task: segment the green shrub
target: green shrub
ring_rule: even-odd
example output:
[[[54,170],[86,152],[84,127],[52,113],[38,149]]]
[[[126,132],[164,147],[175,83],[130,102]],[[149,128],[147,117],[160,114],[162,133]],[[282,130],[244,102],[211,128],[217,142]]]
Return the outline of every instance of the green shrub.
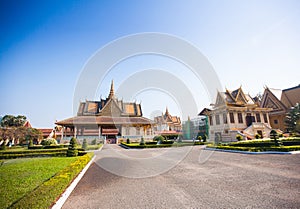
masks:
[[[161,141],[161,142],[165,140],[165,138],[163,136],[159,135],[157,137],[156,135],[153,139],[153,141],[158,141],[156,142],[160,141]]]
[[[200,142],[202,141],[202,136],[198,136],[199,143]]]
[[[75,138],[73,136],[70,141],[70,142],[67,152],[67,157],[76,157],[78,154],[78,150],[76,148],[77,143]]]
[[[255,136],[256,140],[257,139],[261,138],[260,134],[256,133]]]
[[[28,148],[33,146],[33,140],[31,138],[29,141]]]
[[[91,143],[91,145],[96,145],[97,144],[97,140],[95,139],[93,139]]]
[[[145,142],[143,137],[142,136],[140,143],[140,145],[145,145]]]
[[[236,137],[237,140],[240,141],[244,138],[239,134],[237,134]]]
[[[155,141],[148,141],[144,143],[147,145],[156,145],[158,143]]]
[[[130,144],[130,140],[131,139],[127,138],[126,143],[129,144]]]
[[[46,138],[48,139],[43,139],[41,142],[41,144],[45,146],[46,145],[57,145],[57,143],[56,139],[52,138]]]
[[[85,150],[87,150],[88,144],[87,145],[87,140],[85,138],[83,141],[82,148]]]
[[[204,143],[205,142],[207,141],[207,135],[205,133],[202,139]]]
[[[0,146],[0,150],[6,150],[6,144],[4,140]]]

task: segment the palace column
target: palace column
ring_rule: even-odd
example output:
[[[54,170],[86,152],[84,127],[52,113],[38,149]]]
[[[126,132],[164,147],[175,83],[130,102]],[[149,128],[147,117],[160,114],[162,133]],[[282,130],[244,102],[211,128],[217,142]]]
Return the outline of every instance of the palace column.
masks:
[[[65,139],[64,138],[64,131],[65,127],[63,125],[62,129],[62,133],[61,140]]]
[[[100,140],[101,137],[101,133],[102,135],[101,131],[101,127],[102,126],[98,125],[98,137]],[[105,139],[104,138],[103,145],[105,143]]]
[[[74,135],[73,133],[75,139],[77,136],[77,126],[74,126]]]

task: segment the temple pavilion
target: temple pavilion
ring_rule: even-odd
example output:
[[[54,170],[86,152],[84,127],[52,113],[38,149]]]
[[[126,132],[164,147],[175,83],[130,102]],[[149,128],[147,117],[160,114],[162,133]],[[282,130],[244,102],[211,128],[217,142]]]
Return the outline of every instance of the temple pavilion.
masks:
[[[145,139],[153,139],[153,130],[152,126],[154,122],[147,118],[143,117],[141,104],[133,102],[125,102],[116,98],[114,91],[114,84],[112,80],[109,96],[105,99],[100,98],[100,101],[85,101],[80,103],[77,114],[77,116],[56,122],[56,125],[62,126],[62,136],[61,143],[65,142],[72,137],[74,137],[81,141],[85,138],[89,140],[94,139],[100,139],[104,141],[104,143],[118,143],[129,138],[130,140],[139,141],[142,137]]]

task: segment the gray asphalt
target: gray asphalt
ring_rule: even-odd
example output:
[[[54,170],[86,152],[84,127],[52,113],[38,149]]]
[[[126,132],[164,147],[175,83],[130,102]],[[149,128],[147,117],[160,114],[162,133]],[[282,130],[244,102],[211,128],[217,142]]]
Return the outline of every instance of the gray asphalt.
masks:
[[[136,163],[136,159],[153,157],[155,163],[155,156],[161,156],[161,153],[165,153],[167,149],[127,150],[111,146],[105,146],[102,151],[96,153],[98,158],[91,166],[63,206],[64,209],[73,208],[158,208],[300,208],[300,155],[250,155],[203,150],[200,146],[193,147],[182,161],[176,163],[174,167],[164,173],[145,178],[130,178],[109,173],[102,162],[109,157],[109,161],[104,161],[118,167],[123,167],[116,172],[123,172],[131,175],[133,171],[137,173],[143,173],[151,163],[141,166]],[[181,148],[174,148],[167,151],[177,153]],[[170,159],[165,160],[171,164],[175,162],[171,155]],[[167,159],[169,155],[163,157]]]

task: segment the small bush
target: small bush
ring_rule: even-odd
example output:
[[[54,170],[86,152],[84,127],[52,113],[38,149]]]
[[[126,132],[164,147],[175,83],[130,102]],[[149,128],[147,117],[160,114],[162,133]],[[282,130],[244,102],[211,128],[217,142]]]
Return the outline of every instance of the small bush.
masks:
[[[88,144],[87,145],[87,140],[85,138],[83,141],[82,148],[85,150],[87,150]]]
[[[69,146],[67,152],[67,157],[76,157],[78,154],[78,150],[76,148],[77,143],[75,138],[73,138],[75,137],[71,138]]]
[[[160,141],[164,141],[165,139],[163,136],[159,135],[157,137],[156,135],[153,139],[153,141],[158,141],[156,142]]]
[[[0,147],[0,150],[6,150],[6,144],[4,140]]]
[[[127,138],[126,143],[129,144],[130,144],[130,140],[131,139]]]
[[[140,145],[145,145],[145,142],[143,137],[142,136],[140,143]]]
[[[57,143],[56,139],[52,138],[46,138],[48,139],[43,139],[41,142],[41,144],[45,146],[46,145],[57,145]]]
[[[97,144],[97,140],[95,138],[93,141],[92,139],[91,145],[96,145]]]
[[[237,140],[240,141],[243,139],[241,135],[239,134],[237,134],[236,137]]]
[[[207,141],[207,135],[205,133],[202,139],[204,143],[205,142]]]
[[[261,138],[260,134],[256,133],[258,134],[255,134],[255,138],[257,139]]]
[[[202,136],[198,136],[199,143],[200,142],[202,141]]]

